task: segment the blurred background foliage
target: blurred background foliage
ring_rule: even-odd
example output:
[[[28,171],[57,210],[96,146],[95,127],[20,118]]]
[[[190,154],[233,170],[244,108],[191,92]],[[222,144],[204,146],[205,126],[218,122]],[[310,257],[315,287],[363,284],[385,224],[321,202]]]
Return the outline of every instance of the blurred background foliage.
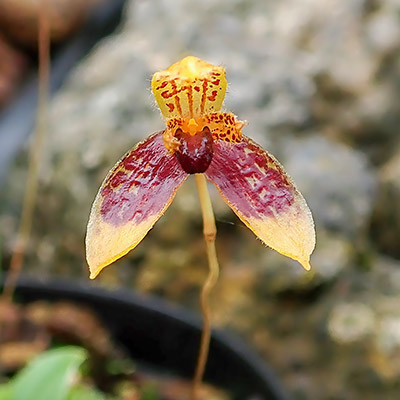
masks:
[[[51,276],[87,279],[88,273],[84,253],[84,236],[91,203],[107,171],[123,153],[149,134],[165,127],[150,91],[151,75],[189,54],[226,67],[229,86],[224,107],[249,123],[244,131],[280,160],[304,195],[314,215],[318,243],[311,260],[313,268],[308,274],[292,261],[264,247],[225,205],[216,191],[212,192],[218,227],[217,249],[223,273],[213,296],[213,324],[233,330],[245,337],[273,366],[295,399],[395,399],[400,397],[400,144],[400,2],[396,0],[297,0],[167,1],[131,1],[127,1],[119,30],[100,42],[77,66],[51,102],[49,129],[41,170],[38,203],[34,218],[34,229],[26,260],[24,273],[42,279]],[[189,181],[180,189],[172,206],[136,250],[103,272],[93,284],[116,288],[122,286],[157,295],[198,310],[198,293],[207,271],[200,210],[194,183]],[[18,224],[26,175],[28,142],[10,169],[0,193],[0,232],[3,244],[2,265],[7,267]],[[12,29],[0,19],[0,93],[12,94],[12,84],[27,65],[23,55],[2,38],[12,36]]]

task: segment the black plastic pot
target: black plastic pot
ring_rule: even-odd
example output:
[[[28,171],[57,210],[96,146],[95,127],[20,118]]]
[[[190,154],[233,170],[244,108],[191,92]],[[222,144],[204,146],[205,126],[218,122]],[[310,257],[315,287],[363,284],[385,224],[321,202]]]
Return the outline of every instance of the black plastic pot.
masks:
[[[72,283],[58,282],[43,283],[32,281],[21,281],[18,286],[15,298],[24,303],[39,300],[57,301],[66,300],[81,304],[94,310],[111,332],[115,341],[126,348],[135,361],[144,363],[187,377],[191,377],[195,366],[201,332],[201,321],[192,314],[179,307],[168,304],[159,299],[148,296],[143,296],[123,290],[113,292]],[[231,391],[234,395],[235,400],[289,400],[275,376],[260,358],[241,341],[224,332],[214,331],[212,335],[209,357],[205,374],[205,380]]]

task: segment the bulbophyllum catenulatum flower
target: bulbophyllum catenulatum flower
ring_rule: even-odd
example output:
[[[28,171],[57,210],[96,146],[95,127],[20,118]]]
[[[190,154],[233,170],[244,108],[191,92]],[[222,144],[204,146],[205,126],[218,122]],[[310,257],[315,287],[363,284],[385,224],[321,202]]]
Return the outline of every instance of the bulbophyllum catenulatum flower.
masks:
[[[166,120],[166,127],[164,131],[153,134],[130,150],[111,170],[102,184],[92,207],[88,225],[86,239],[87,259],[90,269],[90,277],[95,278],[101,270],[136,247],[172,202],[176,192],[190,174],[202,174],[215,185],[225,201],[237,215],[264,243],[282,254],[298,261],[306,270],[310,269],[309,259],[315,245],[315,233],[311,213],[303,197],[278,161],[241,132],[245,124],[238,120],[234,114],[221,111],[227,85],[224,67],[212,65],[195,57],[190,56],[183,59],[164,71],[155,73],[152,80],[152,89],[162,114]]]

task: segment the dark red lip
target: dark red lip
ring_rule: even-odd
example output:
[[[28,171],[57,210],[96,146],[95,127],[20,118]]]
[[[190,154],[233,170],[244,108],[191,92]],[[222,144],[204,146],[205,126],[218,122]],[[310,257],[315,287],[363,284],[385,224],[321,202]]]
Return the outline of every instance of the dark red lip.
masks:
[[[181,142],[179,149],[174,153],[183,170],[189,174],[202,173],[207,170],[212,160],[213,154],[213,142],[212,135],[208,127],[205,127],[202,131],[194,135],[184,132],[180,129],[177,130],[175,136]]]

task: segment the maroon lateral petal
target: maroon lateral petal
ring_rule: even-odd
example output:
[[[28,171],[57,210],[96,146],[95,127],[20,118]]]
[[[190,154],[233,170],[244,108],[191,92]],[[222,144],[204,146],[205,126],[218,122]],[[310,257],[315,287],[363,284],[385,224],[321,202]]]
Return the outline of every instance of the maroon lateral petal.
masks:
[[[214,141],[214,154],[213,159],[205,174],[209,180],[216,185],[227,202],[237,210],[245,217],[256,217],[285,212],[294,202],[295,187],[286,173],[274,157],[270,155],[248,137],[244,136],[240,143],[228,143],[220,140]]]
[[[158,132],[140,143],[123,157],[114,167],[107,177],[100,191],[100,215],[104,222],[117,226],[131,221],[138,224],[154,215],[158,215],[168,203],[178,187],[183,183],[187,176],[176,159],[166,148],[163,143],[162,132]]]
[[[315,245],[315,234],[313,221],[311,213],[303,197],[277,160],[244,135],[241,143],[236,144],[218,140],[214,142],[214,154],[213,159],[205,174],[210,181],[216,185],[223,198],[243,222],[266,244],[279,252],[300,262],[306,270],[310,269],[309,259]]]

